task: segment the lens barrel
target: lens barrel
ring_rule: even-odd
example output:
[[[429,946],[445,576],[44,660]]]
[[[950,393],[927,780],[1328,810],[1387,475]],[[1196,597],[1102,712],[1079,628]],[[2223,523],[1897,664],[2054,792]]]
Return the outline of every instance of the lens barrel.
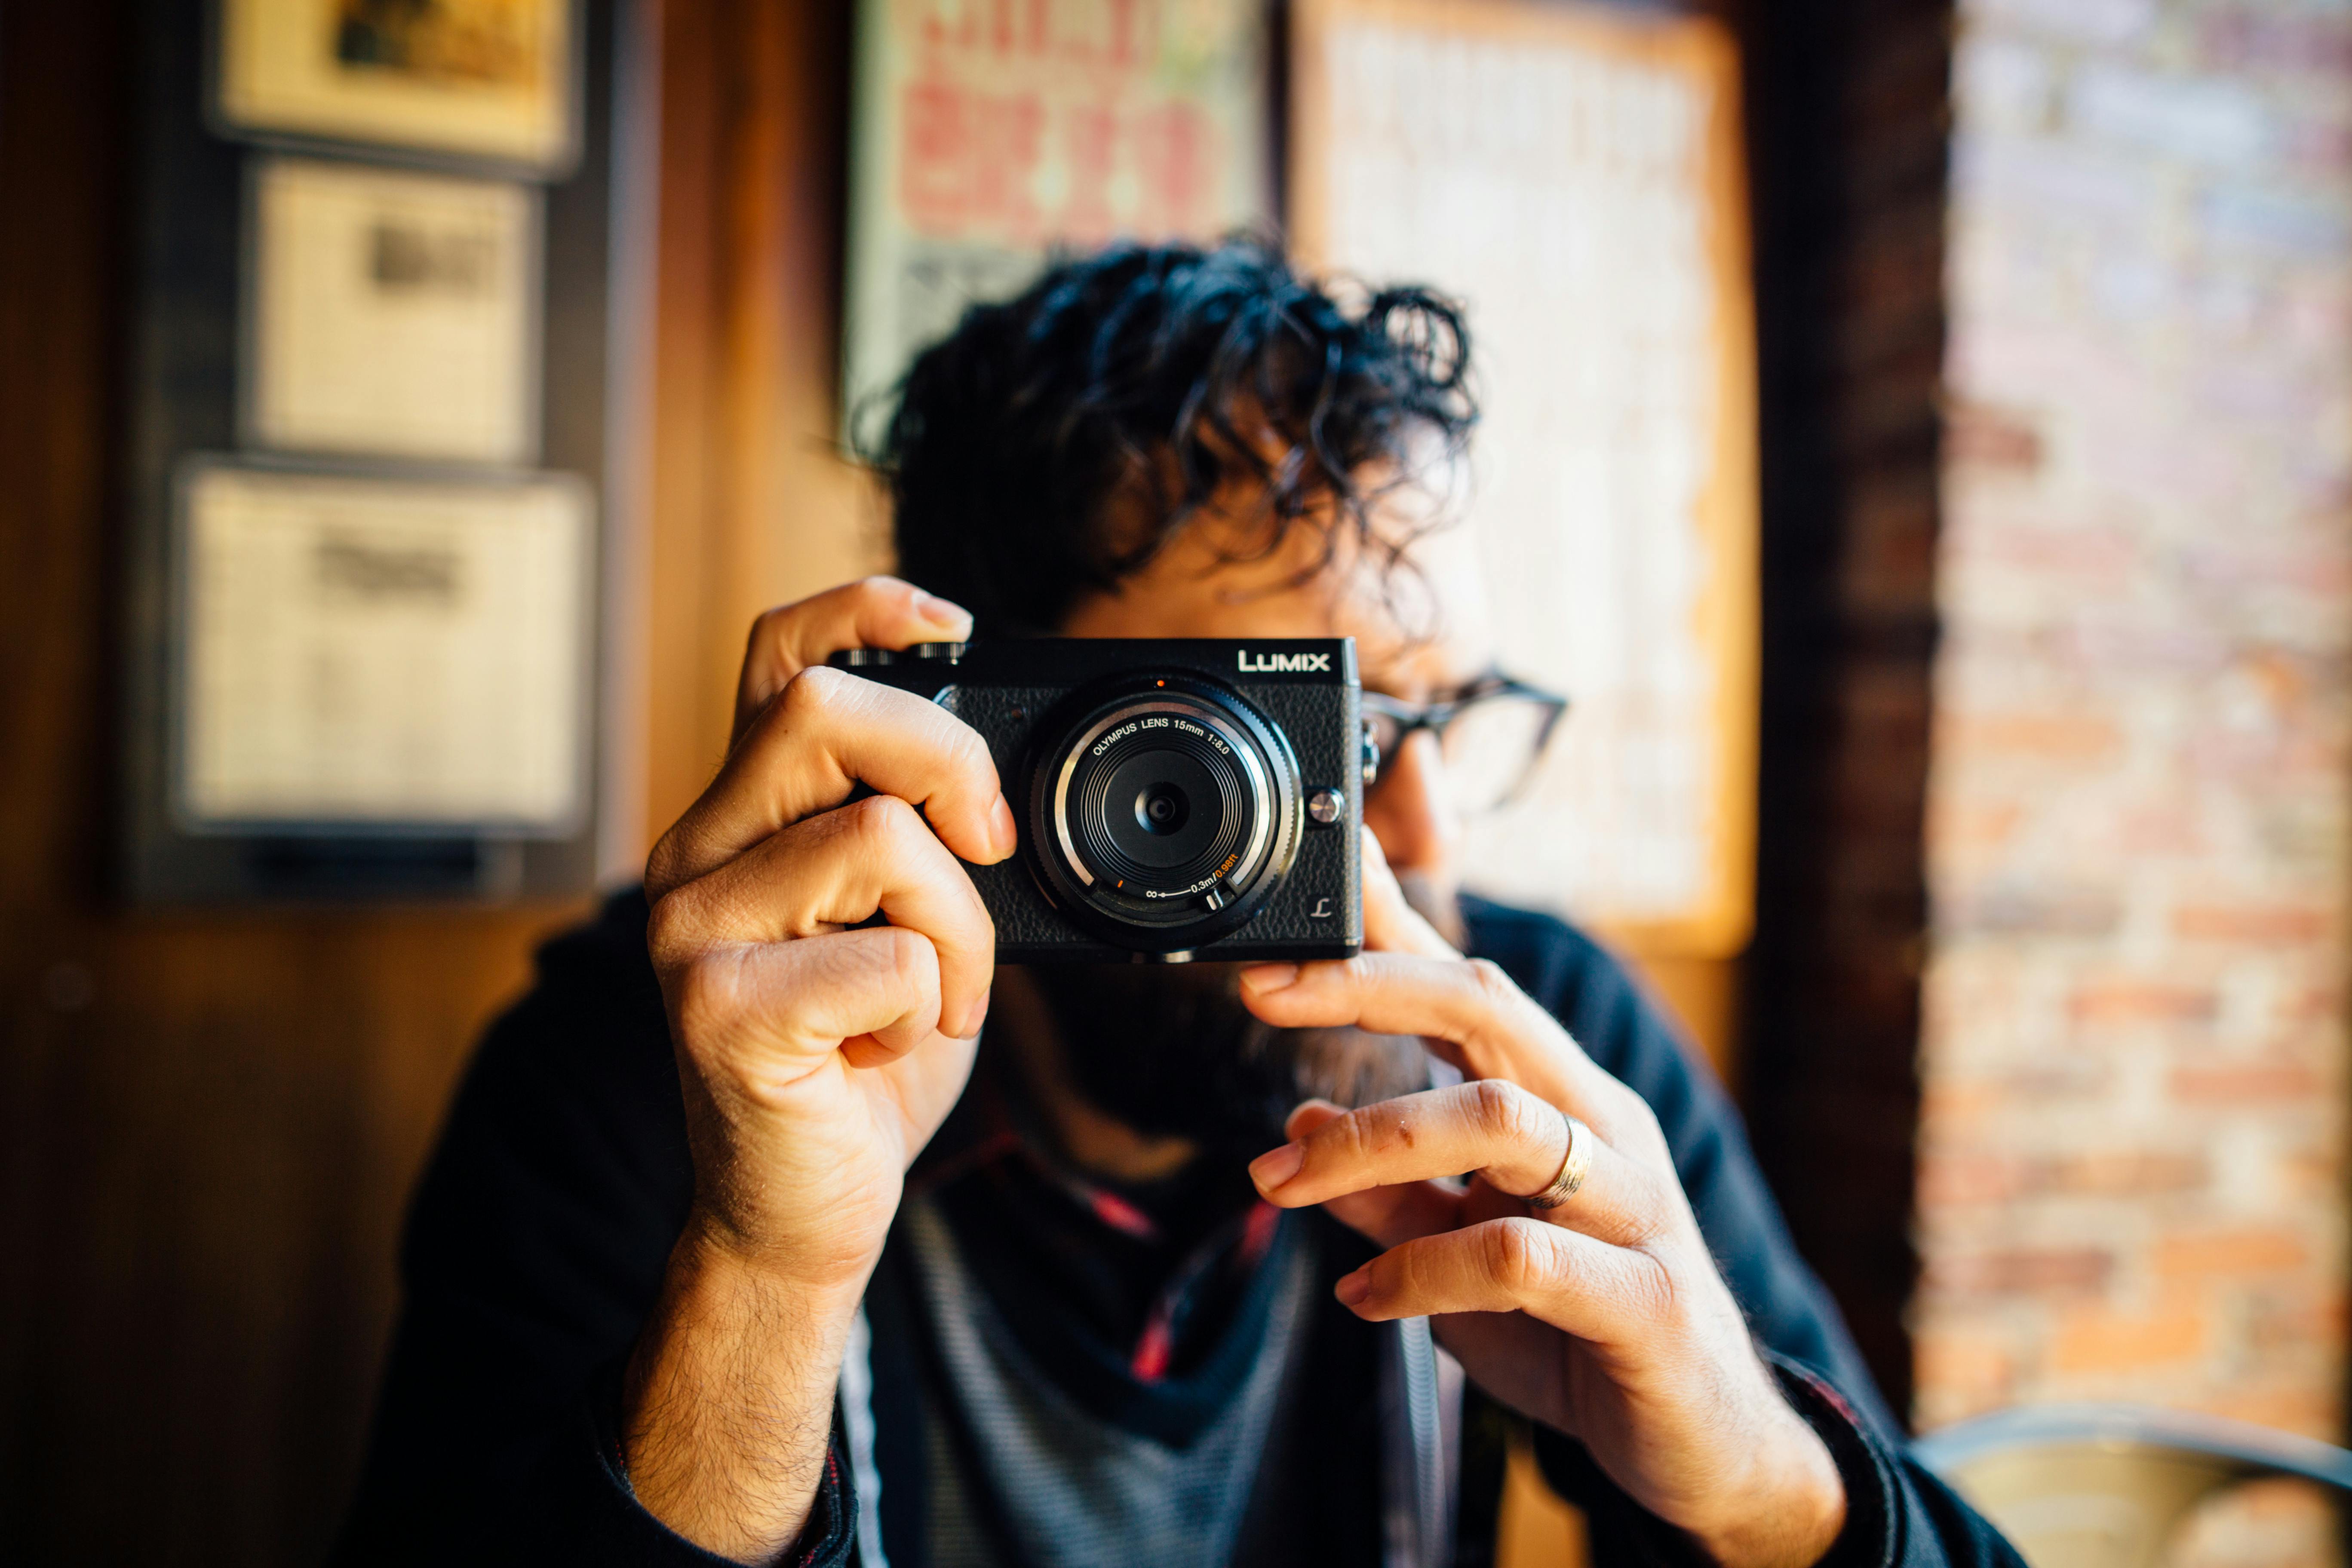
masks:
[[[1288,872],[1304,823],[1297,764],[1281,731],[1236,695],[1194,677],[1124,677],[1114,689],[1086,693],[1070,706],[1072,722],[1045,724],[1030,768],[1034,867],[1050,899],[1098,937],[1142,952],[1172,952],[1216,939],[1249,918]]]

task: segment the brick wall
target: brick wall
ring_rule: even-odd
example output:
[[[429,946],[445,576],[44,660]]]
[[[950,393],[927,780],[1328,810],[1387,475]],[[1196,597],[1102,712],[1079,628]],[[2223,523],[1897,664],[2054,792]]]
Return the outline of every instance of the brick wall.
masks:
[[[1927,837],[1934,930],[1924,1015],[1916,1412],[1927,1427],[2015,1401],[2116,1397],[2175,1404],[2339,1436],[2344,1378],[2347,694],[2352,598],[2352,14],[2333,4],[2192,5],[2175,0],[1960,0],[1955,58],[1937,670]]]

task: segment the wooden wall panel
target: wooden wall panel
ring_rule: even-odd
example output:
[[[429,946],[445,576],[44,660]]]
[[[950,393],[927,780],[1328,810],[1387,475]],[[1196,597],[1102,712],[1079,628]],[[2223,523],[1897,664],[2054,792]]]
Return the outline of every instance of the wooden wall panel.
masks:
[[[127,68],[120,8],[92,5],[0,7],[0,184],[13,205],[0,244],[0,1521],[10,1562],[278,1563],[315,1561],[346,1495],[394,1300],[398,1219],[457,1075],[484,1023],[526,983],[530,948],[582,910],[138,913],[110,898],[117,413]],[[867,570],[879,530],[863,482],[832,448],[847,26],[836,8],[716,0],[646,1],[663,59],[657,260],[645,582],[645,809],[638,838],[659,830],[698,790],[721,755],[741,636],[758,610]]]
[[[394,1247],[399,1215],[459,1066],[486,1019],[525,982],[530,946],[577,910],[140,913],[110,897],[118,500],[110,480],[116,465],[126,28],[116,5],[99,3],[0,8],[0,184],[11,205],[0,236],[0,1553],[13,1563],[300,1563],[317,1559],[348,1487],[394,1299]]]
[[[867,482],[837,449],[838,319],[849,40],[847,6],[770,5],[752,0],[704,0],[667,5],[663,20],[662,176],[651,585],[652,663],[646,833],[656,835],[698,795],[723,755],[744,636],[759,611],[871,571],[887,559],[881,511]]]

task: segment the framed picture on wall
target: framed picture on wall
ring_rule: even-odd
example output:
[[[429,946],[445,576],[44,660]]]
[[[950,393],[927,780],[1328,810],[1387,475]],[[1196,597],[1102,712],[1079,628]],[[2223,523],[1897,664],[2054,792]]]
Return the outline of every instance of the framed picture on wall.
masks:
[[[901,374],[916,350],[950,329],[967,303],[1017,293],[1055,246],[1091,247],[1118,237],[1207,239],[1265,216],[1270,172],[1265,8],[1260,0],[1195,0],[1155,5],[982,5],[965,0],[861,0],[857,17],[844,362],[845,420],[853,425]]]
[[[175,812],[190,832],[236,832],[271,823],[388,827],[491,826],[516,836],[561,836],[575,826],[585,799],[593,578],[592,505],[585,486],[558,475],[505,483],[426,480],[250,466],[202,458],[184,467],[179,483]]]
[[[1498,658],[1507,668],[1570,695],[1575,704],[1533,785],[1511,805],[1471,825],[1465,846],[1465,876],[1482,892],[1576,914],[1646,955],[1726,956],[1744,947],[1752,922],[1759,617],[1755,357],[1735,46],[1713,19],[1546,0],[1297,0],[1292,8],[1290,200],[1295,247],[1310,265],[1433,285],[1462,300],[1480,369],[1482,414],[1464,511],[1483,570]]]
[[[393,146],[561,172],[577,152],[577,30],[574,0],[219,0],[216,118],[232,133],[278,134]]]
[[[535,187],[302,158],[268,157],[254,164],[250,184],[244,426],[252,444],[282,450],[364,453],[440,460],[521,465],[537,458],[541,199]]]

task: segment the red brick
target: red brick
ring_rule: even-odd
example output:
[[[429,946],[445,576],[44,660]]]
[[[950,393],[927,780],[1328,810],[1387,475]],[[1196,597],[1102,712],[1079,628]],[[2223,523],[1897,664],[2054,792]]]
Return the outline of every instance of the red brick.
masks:
[[[1916,1353],[1916,1377],[1922,1387],[1935,1389],[1942,1400],[1974,1412],[2006,1405],[2017,1375],[2016,1362],[2005,1345],[1987,1336],[1949,1330],[1936,1330],[1920,1336]]]
[[[2159,1023],[2164,1024],[2201,1024],[2210,1022],[2218,1009],[2218,997],[2210,988],[2141,980],[2113,980],[2079,985],[2069,1001],[2070,1013],[2077,1023],[2092,1024]]]
[[[1981,1154],[1927,1155],[1921,1160],[1917,1177],[1916,1200],[1922,1208],[1979,1205],[2003,1202],[2025,1191],[2029,1184],[2029,1163],[2014,1156]]]
[[[2125,531],[2075,526],[2008,526],[1983,529],[1966,547],[1976,562],[1995,565],[2005,574],[2029,574],[2044,579],[2089,579],[2108,582],[2137,566],[2142,547]]]
[[[2345,990],[2339,985],[2327,984],[2303,987],[2291,993],[2277,1004],[2277,1017],[2285,1022],[2336,1022],[2342,1019],[2346,1006]]]
[[[2340,1293],[2326,1292],[2315,1298],[2307,1291],[2295,1289],[2295,1281],[2260,1281],[2266,1288],[2254,1290],[2244,1317],[2243,1331],[2252,1352],[2273,1355],[2321,1345],[2335,1346],[2343,1343],[2347,1306]]]
[[[2097,713],[1982,712],[1949,715],[1937,721],[1936,744],[1948,752],[2002,755],[2075,764],[2108,758],[2120,749],[2120,731],[2113,721]]]
[[[2011,1102],[2005,1086],[1996,1081],[1972,1079],[1960,1081],[1931,1081],[1922,1086],[1920,1111],[1921,1118],[1948,1131],[1985,1121],[2006,1110]]]
[[[2070,1314],[2061,1322],[2052,1346],[2052,1366],[2062,1372],[2129,1371],[2177,1363],[2195,1358],[2206,1346],[2207,1324],[2204,1313],[2193,1306],[2179,1306],[2147,1316],[2125,1315],[2104,1310],[2086,1309]]]
[[[2214,1415],[2332,1442],[2342,1441],[2338,1397],[2329,1389],[2306,1385],[2288,1388],[2254,1389],[2224,1383],[2199,1403],[2200,1408]]]
[[[2108,1194],[2130,1197],[2189,1191],[2203,1187],[2210,1173],[2203,1156],[2145,1151],[2113,1151],[2072,1154],[2034,1163],[2028,1179],[2028,1190],[2047,1194]]]
[[[2112,1065],[2104,1057],[2077,1052],[2049,1056],[2001,1074],[2000,1082],[2012,1098],[2010,1102],[2046,1103],[2061,1099],[2082,1099],[2105,1093],[2115,1079]]]
[[[2121,900],[2110,891],[2005,888],[1941,898],[1937,903],[1938,926],[1953,932],[1979,932],[2007,936],[2095,937],[2107,935],[2121,922]]]
[[[2275,1229],[2250,1228],[2239,1230],[2179,1234],[2158,1240],[2151,1256],[2155,1270],[2161,1277],[2186,1279],[2256,1275],[2299,1268],[2309,1260],[2309,1249],[2295,1233]]]
[[[1947,801],[1937,807],[1930,831],[1935,842],[1948,854],[1952,851],[1999,847],[2010,841],[2025,815],[2023,805],[2011,801],[1984,802]]]
[[[1917,1194],[1921,1206],[1998,1203],[2022,1196],[2114,1195],[2133,1197],[2199,1190],[2208,1182],[2209,1169],[2203,1156],[2166,1152],[2126,1150],[2082,1152],[2036,1158],[2012,1153],[1964,1152],[1927,1155],[1920,1163]]]
[[[1927,1272],[1928,1288],[1956,1296],[2011,1295],[2043,1297],[2096,1292],[2113,1273],[2114,1258],[2105,1249],[2088,1248],[2025,1249],[1937,1257]]]
[[[2179,855],[2203,852],[2209,846],[2198,816],[2193,811],[2180,807],[2149,807],[2121,813],[2116,847],[2124,853],[2140,855],[2154,853]]]
[[[2327,938],[2335,928],[2335,916],[2331,908],[2296,903],[2183,905],[2174,910],[2171,923],[2174,933],[2186,940],[2266,945],[2315,942]]]
[[[2176,1068],[2169,1077],[2169,1090],[2173,1099],[2187,1104],[2242,1104],[2300,1100],[2318,1093],[2325,1085],[2321,1075],[2305,1064],[2276,1061]]]
[[[1918,1201],[1923,1247],[1916,1411],[1934,1420],[2027,1400],[2114,1396],[2206,1408],[2336,1437],[2345,1399],[2347,961],[2352,961],[2352,859],[2344,805],[2352,754],[2352,674],[2338,646],[2352,617],[2352,448],[2320,411],[2352,401],[2352,226],[2315,194],[2352,164],[2352,16],[2247,0],[2091,7],[2077,0],[1963,5],[1958,90],[1950,284],[1936,728],[1927,847],[1936,942]],[[2205,1536],[2194,1561],[2276,1568],[2334,1558],[2316,1528],[2253,1538]],[[2216,142],[2189,122],[2225,110],[2243,132],[2243,182],[2231,189],[2198,171]],[[2092,9],[2130,16],[2110,33],[2082,23]]]

